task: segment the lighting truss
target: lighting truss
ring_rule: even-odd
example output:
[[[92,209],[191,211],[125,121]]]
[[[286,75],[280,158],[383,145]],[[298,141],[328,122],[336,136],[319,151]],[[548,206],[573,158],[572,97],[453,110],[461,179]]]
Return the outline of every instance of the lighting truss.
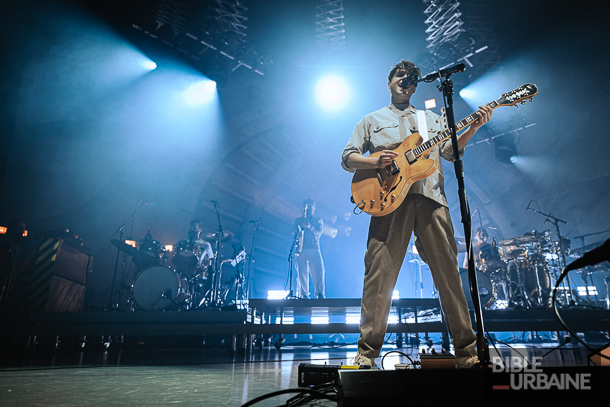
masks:
[[[453,0],[423,0],[427,7],[424,13],[427,17],[425,21],[428,27],[425,31],[427,35],[426,41],[428,42],[427,48],[433,55],[442,56],[443,52],[450,53],[450,47],[446,47],[446,51],[442,48],[443,44],[451,44],[456,42],[461,33],[465,31],[462,27],[463,22],[460,18],[462,14],[458,9],[460,2]]]
[[[471,13],[477,12],[475,16],[464,15],[459,9],[461,3],[455,0],[422,0],[426,7],[424,13],[426,17],[425,23],[429,27],[425,30],[428,51],[431,55],[423,57],[420,63],[421,68],[433,70],[444,68],[463,61],[468,65],[468,76],[473,79],[495,67],[501,59],[499,55],[493,28],[488,20],[489,8],[485,2],[473,0]],[[477,44],[477,40],[484,39],[485,44]]]
[[[241,0],[209,0],[205,2],[194,2],[190,0],[158,0],[153,9],[154,21],[144,23],[132,24],[135,29],[159,41],[206,74],[213,74],[220,77],[221,82],[226,82],[226,76],[240,67],[244,67],[260,75],[264,75],[263,71],[264,67],[273,63],[271,56],[258,54],[253,46],[247,44],[246,23],[248,19],[244,14],[248,11]]]
[[[186,3],[182,0],[159,0],[155,13],[155,17],[158,24],[160,25],[164,24],[171,27],[175,36],[179,34],[184,34],[186,30],[188,7]]]
[[[235,45],[245,43],[247,35],[246,32],[247,27],[245,24],[248,18],[243,15],[248,9],[240,4],[240,0],[214,0],[215,6],[213,10],[215,14],[214,18],[216,21],[221,32],[232,33],[234,41],[236,41]]]
[[[316,14],[316,48],[319,50],[339,50],[343,51],[345,48],[345,27],[342,0],[318,0]]]

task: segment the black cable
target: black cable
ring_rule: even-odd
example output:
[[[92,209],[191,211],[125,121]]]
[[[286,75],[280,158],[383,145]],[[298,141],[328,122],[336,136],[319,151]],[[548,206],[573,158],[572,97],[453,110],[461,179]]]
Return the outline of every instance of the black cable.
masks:
[[[384,354],[381,361],[381,369],[384,370],[384,360],[386,356],[392,353],[397,353],[402,355],[406,357],[410,360],[412,365],[414,365],[414,361],[410,358],[410,356],[400,351],[394,350],[393,350]]]
[[[487,338],[491,343],[494,349],[499,356],[502,361],[502,366],[504,370],[506,367],[501,356],[501,352],[498,349],[491,335],[487,329],[486,327],[485,330],[486,334],[487,332]]]
[[[331,401],[337,401],[337,397],[329,396],[322,392],[316,390],[303,388],[299,388],[295,389],[286,389],[273,392],[260,396],[242,405],[241,407],[248,407],[253,405],[259,402],[267,399],[273,397],[284,394],[295,393],[308,393],[317,395],[319,399],[320,398],[327,399]]]
[[[528,365],[530,367],[532,367],[530,363],[527,359],[527,358],[522,355],[518,350],[512,347],[506,343],[501,341],[497,339],[494,339],[498,342],[506,346],[517,353]]]
[[[311,394],[300,394],[287,400],[284,406],[290,407],[295,406],[301,405],[309,402],[317,398]],[[335,381],[316,385],[311,388],[314,390],[316,390],[326,394],[331,393],[336,396],[335,383]]]
[[[557,304],[557,294],[560,285],[564,278],[566,277],[570,270],[566,268],[562,273],[559,279],[557,280],[553,294],[552,299],[553,310],[560,323],[565,329],[574,338],[589,350],[603,358],[610,360],[610,357],[605,355],[601,352],[595,349],[588,345],[585,341],[580,339],[567,325],[563,320],[560,315],[558,311]]]
[[[556,347],[552,349],[543,355],[539,360],[541,360],[545,357],[552,352],[569,343],[571,343],[571,337],[567,336],[564,340],[564,343],[563,343]]]

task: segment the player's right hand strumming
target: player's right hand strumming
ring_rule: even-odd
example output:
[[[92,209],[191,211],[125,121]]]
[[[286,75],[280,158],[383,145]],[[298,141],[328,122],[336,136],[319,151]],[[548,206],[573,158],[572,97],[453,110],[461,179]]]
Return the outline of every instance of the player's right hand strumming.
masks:
[[[375,168],[384,168],[392,163],[392,162],[398,155],[399,154],[395,152],[390,150],[383,150],[378,158]]]

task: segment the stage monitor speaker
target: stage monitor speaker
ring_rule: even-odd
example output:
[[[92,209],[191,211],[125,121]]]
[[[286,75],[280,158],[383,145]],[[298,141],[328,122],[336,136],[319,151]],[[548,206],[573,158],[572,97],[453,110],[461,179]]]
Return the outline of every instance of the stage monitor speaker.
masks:
[[[46,238],[41,240],[37,253],[25,309],[26,314],[38,311],[59,312],[68,312],[81,311],[83,306],[87,282],[87,273],[91,268],[93,259],[87,250],[60,238]]]

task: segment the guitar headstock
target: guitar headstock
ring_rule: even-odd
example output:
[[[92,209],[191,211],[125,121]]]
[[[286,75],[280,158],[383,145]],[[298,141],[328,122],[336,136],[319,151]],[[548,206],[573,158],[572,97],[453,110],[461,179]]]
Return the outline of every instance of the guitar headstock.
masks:
[[[530,100],[538,94],[538,89],[536,85],[528,83],[517,88],[509,92],[505,93],[496,101],[499,106],[513,106],[518,103],[525,104],[526,100]]]

